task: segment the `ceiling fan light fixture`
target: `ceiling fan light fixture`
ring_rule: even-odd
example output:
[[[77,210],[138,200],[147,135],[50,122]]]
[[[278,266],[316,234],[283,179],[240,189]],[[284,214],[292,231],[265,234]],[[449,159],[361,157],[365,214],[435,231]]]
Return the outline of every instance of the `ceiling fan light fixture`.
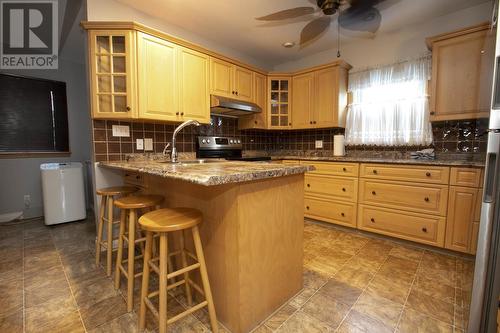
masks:
[[[282,43],[282,46],[286,48],[293,48],[291,47],[295,46],[295,42],[287,41],[289,42],[286,42]]]

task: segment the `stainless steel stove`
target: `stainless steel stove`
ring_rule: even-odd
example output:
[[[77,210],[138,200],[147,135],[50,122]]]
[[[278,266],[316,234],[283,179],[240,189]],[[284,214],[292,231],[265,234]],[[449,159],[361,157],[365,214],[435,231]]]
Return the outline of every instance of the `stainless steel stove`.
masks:
[[[228,160],[251,161],[265,161],[270,160],[270,156],[242,157],[242,146],[241,138],[235,137],[206,136],[205,136],[200,136],[197,138],[196,153],[196,158],[224,158]]]

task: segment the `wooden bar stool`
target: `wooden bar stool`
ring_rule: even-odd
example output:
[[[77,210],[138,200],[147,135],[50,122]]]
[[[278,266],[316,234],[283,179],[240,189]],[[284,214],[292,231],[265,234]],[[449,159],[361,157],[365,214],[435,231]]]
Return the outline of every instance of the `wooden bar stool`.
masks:
[[[106,272],[107,276],[111,276],[112,266],[112,261],[113,223],[119,223],[119,221],[113,221],[113,204],[116,196],[125,196],[139,190],[137,188],[130,186],[119,186],[115,187],[111,187],[98,189],[96,193],[101,196],[101,203],[99,215],[98,227],[96,245],[96,265],[100,264],[101,249],[104,247],[107,251],[107,259]],[[102,238],[104,223],[107,222],[107,238],[104,242]]]
[[[144,214],[139,220],[140,227],[146,232],[146,243],[144,257],[139,323],[140,329],[144,331],[146,320],[146,308],[148,308],[159,321],[159,333],[167,333],[167,325],[172,323],[206,306],[208,307],[211,326],[214,333],[218,332],[217,320],[210,287],[198,226],[202,221],[202,215],[200,211],[190,208],[165,208]],[[191,287],[204,296],[205,300],[191,307],[187,310],[167,320],[167,291],[183,284],[185,285],[188,304],[192,304]],[[180,249],[168,254],[168,233],[180,230]],[[186,229],[191,229],[195,248],[196,256],[185,249],[184,233]],[[182,268],[168,273],[168,258],[176,255],[181,255]],[[149,275],[151,269],[159,275],[159,291],[149,292]],[[152,258],[153,233],[160,233],[159,257]],[[203,289],[189,278],[189,272],[195,269],[200,270]],[[159,296],[159,310],[155,308],[150,299]],[[168,280],[179,276],[183,274],[183,279],[168,285]],[[193,260],[193,264],[188,265],[187,260],[188,256]]]
[[[157,195],[134,195],[115,200],[115,206],[121,209],[120,227],[119,236],[115,275],[115,287],[117,290],[120,286],[121,273],[127,280],[127,310],[130,312],[133,308],[133,293],[135,277],[141,276],[142,272],[136,274],[134,268],[136,260],[142,258],[143,255],[135,255],[135,245],[140,244],[142,252],[144,251],[144,243],[146,238],[142,236],[140,229],[136,226],[137,222],[138,209],[151,209],[155,207],[159,209],[158,205],[164,200],[163,196]],[[127,259],[123,260],[123,252],[124,242],[128,243],[128,252]],[[122,265],[127,262],[127,269]],[[127,224],[128,217],[128,226]]]

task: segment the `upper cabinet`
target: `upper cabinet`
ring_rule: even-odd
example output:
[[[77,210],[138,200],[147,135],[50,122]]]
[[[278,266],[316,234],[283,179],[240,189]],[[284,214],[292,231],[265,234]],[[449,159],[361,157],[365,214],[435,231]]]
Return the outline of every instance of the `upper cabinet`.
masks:
[[[239,117],[238,122],[239,129],[267,129],[267,77],[264,75],[258,73],[254,73],[254,97],[253,102],[261,108],[263,112],[257,113],[249,116]]]
[[[137,114],[136,104],[135,57],[135,35],[132,31],[122,30],[100,30],[98,31],[90,31],[89,36],[89,49],[90,75],[92,107],[92,114],[94,118],[134,118]]]
[[[292,90],[291,83],[291,76],[276,76],[272,75],[268,77],[268,96],[269,100],[268,105],[268,128],[273,129],[284,129],[291,128],[292,124],[290,99]]]
[[[253,71],[244,68],[216,58],[210,57],[210,90],[211,94],[227,97],[250,102],[254,99],[253,94],[254,89],[253,84]]]
[[[335,64],[310,72],[293,76],[293,96],[292,100],[293,110],[293,123],[292,127],[297,129],[310,128],[341,127],[345,127],[345,118],[347,103],[347,76],[350,66],[343,62],[336,62]]]
[[[433,37],[427,39],[427,45],[432,51],[432,74],[430,92],[431,97],[430,104],[431,121],[481,118],[489,116],[494,58],[494,40],[488,23],[458,31]]]

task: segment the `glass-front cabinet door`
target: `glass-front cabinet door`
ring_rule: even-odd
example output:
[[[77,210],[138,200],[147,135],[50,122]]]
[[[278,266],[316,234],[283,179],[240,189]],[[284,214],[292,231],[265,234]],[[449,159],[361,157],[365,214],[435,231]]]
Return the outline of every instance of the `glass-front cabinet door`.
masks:
[[[133,54],[133,42],[134,32],[130,31],[112,30],[107,31],[101,30],[90,31],[89,37],[91,72],[92,106],[92,114],[93,118],[133,118],[136,113],[134,95],[132,91],[134,82],[133,71],[133,61],[135,61]]]
[[[291,77],[269,77],[268,85],[269,89],[269,95],[268,124],[269,128],[290,128],[292,125],[290,100],[291,94]]]

